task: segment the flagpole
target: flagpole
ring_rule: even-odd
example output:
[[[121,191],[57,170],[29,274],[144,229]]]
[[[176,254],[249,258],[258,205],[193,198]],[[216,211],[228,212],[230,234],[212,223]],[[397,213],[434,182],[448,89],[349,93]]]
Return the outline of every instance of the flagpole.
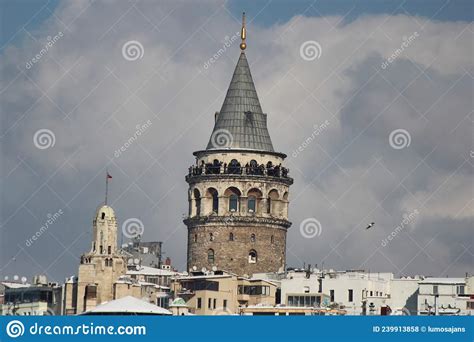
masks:
[[[106,169],[106,183],[105,198],[105,205],[107,205],[108,191],[108,183],[109,175],[108,177],[108,172]]]

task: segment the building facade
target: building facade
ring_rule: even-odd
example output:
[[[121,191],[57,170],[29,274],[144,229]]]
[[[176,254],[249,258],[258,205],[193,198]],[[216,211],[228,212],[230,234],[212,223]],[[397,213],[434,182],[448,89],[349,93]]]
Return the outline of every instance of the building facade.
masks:
[[[214,267],[241,275],[249,275],[261,272],[280,272],[285,269],[287,228],[292,224],[288,221],[289,187],[294,181],[288,176],[288,169],[284,166],[285,154],[274,151],[271,139],[267,129],[267,115],[262,111],[245,53],[245,26],[242,27],[242,36],[241,53],[220,112],[215,114],[215,125],[206,149],[194,153],[196,164],[190,167],[186,180],[189,185],[188,195],[189,207],[188,217],[184,221],[188,230],[187,262],[188,270],[209,270]]]

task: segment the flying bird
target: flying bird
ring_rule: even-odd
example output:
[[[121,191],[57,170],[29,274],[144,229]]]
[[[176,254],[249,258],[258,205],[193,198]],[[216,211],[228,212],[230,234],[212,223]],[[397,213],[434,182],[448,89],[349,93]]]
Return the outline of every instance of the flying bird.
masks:
[[[375,224],[376,223],[372,222],[366,227],[366,230],[372,228]]]

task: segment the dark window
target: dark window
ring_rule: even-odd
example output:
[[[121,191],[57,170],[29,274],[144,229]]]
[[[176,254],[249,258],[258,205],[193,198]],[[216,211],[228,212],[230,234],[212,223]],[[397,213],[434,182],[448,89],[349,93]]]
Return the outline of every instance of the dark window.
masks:
[[[108,254],[112,254],[112,247],[110,246],[108,246]]]
[[[197,307],[199,310],[202,306],[202,298],[197,298]]]
[[[212,299],[210,298],[208,298],[208,308],[211,309],[212,308],[211,303],[212,305]]]
[[[196,211],[196,215],[199,216],[200,216],[201,210],[201,199],[199,190],[195,189],[194,188],[195,205]]]
[[[256,241],[256,237],[255,234],[251,234],[250,240],[251,242],[255,242]]]
[[[229,211],[232,211],[237,212],[238,210],[238,196],[235,194],[231,194],[229,198]]]
[[[209,249],[208,252],[208,263],[214,263],[215,258],[214,251],[213,249]]]
[[[433,294],[436,295],[438,294],[438,285],[433,285]]]
[[[227,300],[223,300],[223,308],[226,309],[227,307]]]
[[[217,303],[217,299],[214,299],[213,302],[213,309],[216,309]]]
[[[194,236],[194,242],[197,242],[198,237],[196,233]]]
[[[334,302],[335,300],[335,292],[334,290],[330,290],[330,302]]]
[[[212,194],[212,211],[216,213],[218,212],[218,203],[219,205],[218,195],[217,191],[213,191]]]
[[[102,212],[101,215],[101,219],[105,219],[105,212]]]
[[[353,291],[354,290],[350,289],[348,291],[348,300],[349,302],[353,302]]]
[[[213,233],[209,233],[209,239],[210,241],[214,241],[214,238]]]
[[[251,263],[256,263],[257,261],[257,252],[255,250],[251,250],[249,253],[248,258],[248,262]]]
[[[229,241],[234,241],[234,236],[232,232],[229,234]]]
[[[249,196],[248,199],[248,211],[251,212],[256,212],[256,197],[254,196]]]
[[[267,198],[267,206],[266,210],[269,215],[271,212],[271,198],[269,198],[271,197]]]
[[[274,242],[274,237],[272,234],[270,241],[271,240],[272,245]]]

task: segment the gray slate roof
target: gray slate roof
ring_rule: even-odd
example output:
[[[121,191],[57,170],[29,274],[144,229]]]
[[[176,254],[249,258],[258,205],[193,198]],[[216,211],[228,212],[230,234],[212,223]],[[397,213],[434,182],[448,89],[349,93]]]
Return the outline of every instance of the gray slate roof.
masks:
[[[208,150],[217,149],[249,149],[263,151],[274,152],[273,146],[267,128],[267,116],[262,111],[245,53],[241,52],[240,56],[238,61],[221,110],[218,115],[212,134],[206,149]]]

